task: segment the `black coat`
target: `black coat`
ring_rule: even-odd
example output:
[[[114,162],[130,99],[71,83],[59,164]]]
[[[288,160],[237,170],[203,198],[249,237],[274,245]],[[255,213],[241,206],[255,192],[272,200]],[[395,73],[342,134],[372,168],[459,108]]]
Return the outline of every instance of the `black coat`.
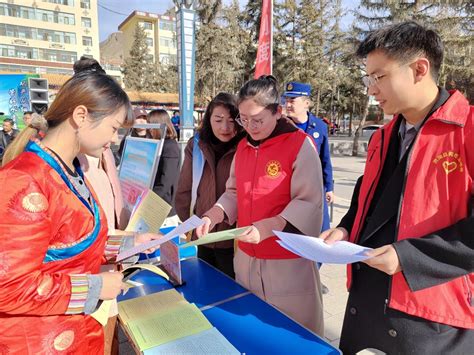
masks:
[[[7,147],[16,137],[19,133],[18,129],[13,129],[11,135],[7,135],[3,130],[0,130],[0,163],[2,159],[5,151]]]
[[[176,214],[174,206],[174,198],[176,191],[180,168],[180,155],[181,157],[180,149],[176,140],[174,139],[164,139],[163,147],[159,162],[156,176],[154,184],[153,191],[159,195],[165,201],[173,207],[169,215],[171,216]]]

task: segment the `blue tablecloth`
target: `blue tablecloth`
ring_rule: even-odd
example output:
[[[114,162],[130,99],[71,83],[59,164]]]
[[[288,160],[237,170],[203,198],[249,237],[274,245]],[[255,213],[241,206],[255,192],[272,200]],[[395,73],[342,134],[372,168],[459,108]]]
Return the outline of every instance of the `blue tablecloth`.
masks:
[[[212,324],[242,353],[255,354],[340,354],[338,350],[313,333],[292,320],[236,283],[235,281],[200,259],[191,258],[182,261],[182,273],[185,284],[176,288],[185,298],[189,302],[197,305]],[[118,302],[128,299],[138,297],[172,288],[171,284],[161,277],[147,271],[143,271],[131,278],[145,285],[130,289],[126,295],[118,298]]]

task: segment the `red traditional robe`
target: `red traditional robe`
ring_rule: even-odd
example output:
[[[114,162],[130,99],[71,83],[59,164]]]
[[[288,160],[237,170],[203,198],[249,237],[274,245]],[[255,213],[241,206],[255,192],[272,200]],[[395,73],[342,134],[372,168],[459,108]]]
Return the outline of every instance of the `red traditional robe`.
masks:
[[[93,202],[91,206],[80,198],[56,159],[36,142],[29,142],[25,152],[0,170],[0,336],[0,354],[103,354],[104,344],[102,326],[93,318],[82,313],[88,290],[87,274],[98,273],[100,265],[105,262],[104,252],[107,244],[107,223],[98,203]]]

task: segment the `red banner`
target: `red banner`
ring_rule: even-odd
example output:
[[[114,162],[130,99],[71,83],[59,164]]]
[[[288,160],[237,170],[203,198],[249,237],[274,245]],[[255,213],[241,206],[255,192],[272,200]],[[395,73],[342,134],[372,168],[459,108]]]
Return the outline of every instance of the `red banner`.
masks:
[[[257,54],[255,72],[255,79],[263,75],[267,75],[272,74],[272,42],[273,38],[272,33],[272,12],[273,8],[272,4],[272,0],[262,0],[262,12],[259,36],[259,40]]]

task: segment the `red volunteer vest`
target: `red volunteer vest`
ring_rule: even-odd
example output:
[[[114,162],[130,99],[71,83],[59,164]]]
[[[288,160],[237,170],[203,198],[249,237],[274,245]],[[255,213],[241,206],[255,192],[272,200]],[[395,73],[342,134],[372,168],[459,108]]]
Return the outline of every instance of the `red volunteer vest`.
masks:
[[[468,216],[468,207],[473,185],[474,169],[474,109],[458,91],[452,91],[449,100],[431,116],[422,127],[414,143],[407,165],[407,173],[399,213],[399,223],[397,241],[409,238],[417,238],[449,226]],[[388,307],[432,321],[464,328],[474,328],[474,308],[472,304],[474,289],[474,273],[466,275],[445,283],[414,292],[411,291],[404,277],[401,271],[392,277]],[[361,228],[381,174],[389,144],[389,140],[397,117],[381,129],[375,132],[368,149],[367,161],[358,201],[358,209],[350,237],[350,242],[357,242]],[[348,265],[348,289],[351,283],[351,266]]]
[[[305,132],[297,131],[283,134],[265,141],[256,148],[251,146],[245,138],[239,143],[235,157],[235,163],[238,216],[237,222],[238,226],[246,226],[263,219],[273,217],[281,213],[291,200],[291,181],[293,170],[293,164],[306,137]],[[287,259],[300,258],[297,255],[283,248],[276,241],[278,237],[272,236],[256,244],[238,241],[238,245],[240,249],[250,256],[262,259]]]

